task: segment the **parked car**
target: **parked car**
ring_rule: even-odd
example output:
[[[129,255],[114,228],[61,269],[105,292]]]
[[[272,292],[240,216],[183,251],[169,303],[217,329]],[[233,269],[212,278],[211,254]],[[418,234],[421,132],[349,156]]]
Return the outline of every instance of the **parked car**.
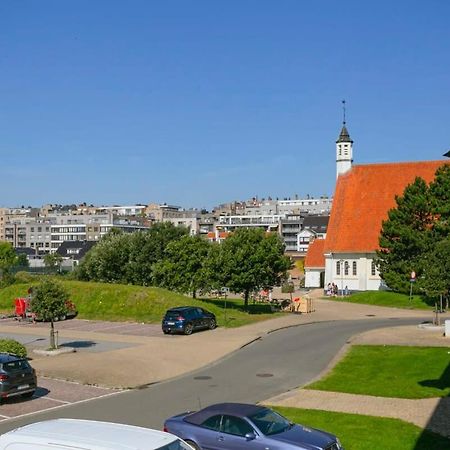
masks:
[[[9,397],[20,396],[25,398],[32,397],[37,387],[37,380],[35,371],[28,362],[26,358],[20,357],[16,355],[7,353],[0,353],[0,401]]]
[[[166,312],[162,322],[162,329],[165,334],[174,333],[183,333],[187,335],[191,335],[193,331],[201,329],[215,329],[217,325],[216,318],[214,314],[200,307],[184,306],[170,309]]]
[[[51,449],[56,450],[70,449],[97,450],[192,450],[188,445],[176,436],[166,432],[122,424],[78,419],[54,419],[35,423],[15,429],[0,436],[0,450],[7,450],[11,449],[24,450]]]
[[[199,411],[183,413],[172,417],[165,421],[164,430],[174,434],[183,439],[196,450],[215,448],[216,450],[227,449],[255,450],[269,448],[273,450],[344,450],[337,437],[327,432],[306,427],[291,422],[276,412],[264,406],[235,403],[223,403],[209,406]]]

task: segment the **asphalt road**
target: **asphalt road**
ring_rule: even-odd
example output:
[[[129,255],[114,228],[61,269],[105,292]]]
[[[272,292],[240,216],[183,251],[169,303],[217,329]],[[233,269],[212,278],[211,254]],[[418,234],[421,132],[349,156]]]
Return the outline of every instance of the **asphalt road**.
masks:
[[[298,326],[274,332],[253,343],[210,366],[174,379],[135,390],[58,408],[40,413],[25,416],[0,423],[0,434],[24,424],[57,417],[80,418],[118,422],[161,429],[165,418],[174,414],[189,410],[194,410],[217,402],[230,401],[255,403],[305,384],[317,376],[324,370],[350,337],[361,332],[380,327],[418,324],[418,319],[373,319],[365,320],[323,322]],[[129,370],[139,370],[139,360]]]

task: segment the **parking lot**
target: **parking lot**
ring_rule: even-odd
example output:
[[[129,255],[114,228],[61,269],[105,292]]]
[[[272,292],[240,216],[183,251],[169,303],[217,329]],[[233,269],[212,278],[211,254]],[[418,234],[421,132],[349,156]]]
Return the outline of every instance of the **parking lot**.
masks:
[[[10,419],[50,409],[61,407],[67,405],[85,401],[93,398],[97,398],[116,394],[123,391],[92,386],[88,386],[69,382],[38,377],[38,388],[32,399],[22,399],[18,397],[8,399],[3,401],[0,406],[0,422]]]
[[[0,406],[0,422],[10,419],[92,399],[116,394],[123,391],[42,377],[38,377],[38,388],[31,399],[23,399],[19,397],[11,398],[3,401]],[[147,336],[158,337],[164,339],[177,338],[174,336],[165,336],[162,332],[160,324],[121,323],[75,319],[55,323],[55,329],[78,332],[111,333],[117,335]],[[1,318],[0,323],[3,327],[0,338],[13,338],[25,345],[28,348],[32,366],[34,357],[32,351],[36,348],[49,348],[49,339],[47,333],[42,334],[42,330],[50,330],[49,323],[26,321],[19,321],[12,318]],[[73,347],[78,352],[102,352],[120,349],[136,345],[132,343],[97,339],[92,341],[70,338],[64,338],[59,336],[59,347]],[[11,327],[11,332],[7,332],[8,327]],[[36,330],[36,334],[32,334],[32,330]],[[23,335],[19,332],[24,329]]]
[[[120,335],[149,336],[147,337],[163,336],[160,324],[152,324],[120,322],[111,322],[79,319],[75,319],[67,320],[59,322],[55,322],[55,328],[58,330],[67,330],[91,332],[102,333],[110,333]],[[13,318],[4,318],[0,320],[0,324],[6,326],[20,326],[28,329],[33,328],[50,328],[49,324],[44,322],[33,322],[29,320],[24,320],[20,321]]]

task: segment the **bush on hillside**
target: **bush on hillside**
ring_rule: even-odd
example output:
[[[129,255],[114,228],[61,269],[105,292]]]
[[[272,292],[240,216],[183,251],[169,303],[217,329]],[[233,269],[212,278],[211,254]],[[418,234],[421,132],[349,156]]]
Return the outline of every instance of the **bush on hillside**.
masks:
[[[27,356],[27,351],[24,345],[14,340],[10,339],[0,339],[0,352],[5,353],[9,353],[14,354],[18,356],[25,357]]]
[[[20,271],[15,274],[14,278],[16,283],[31,283],[36,281],[37,277],[31,273],[29,272],[24,271]]]

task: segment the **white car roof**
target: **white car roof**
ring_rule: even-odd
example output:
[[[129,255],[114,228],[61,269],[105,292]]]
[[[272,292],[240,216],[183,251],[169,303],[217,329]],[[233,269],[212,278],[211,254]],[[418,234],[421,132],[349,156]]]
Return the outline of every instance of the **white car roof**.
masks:
[[[179,439],[175,436],[166,432],[122,424],[76,419],[54,419],[35,423],[18,428],[0,436],[0,449],[8,448],[8,444],[19,442],[25,444],[23,448],[30,448],[26,444],[44,445],[52,443],[52,448],[58,448],[58,445],[76,449],[121,450],[150,450],[159,448]]]

